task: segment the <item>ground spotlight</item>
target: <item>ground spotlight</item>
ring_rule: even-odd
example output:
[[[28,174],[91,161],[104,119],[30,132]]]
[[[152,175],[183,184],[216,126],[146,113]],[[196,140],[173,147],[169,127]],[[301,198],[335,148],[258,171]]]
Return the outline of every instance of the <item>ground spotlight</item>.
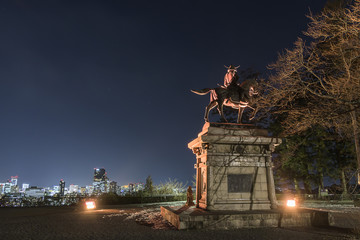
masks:
[[[294,199],[291,199],[287,200],[287,204],[286,202],[287,207],[295,207],[296,205],[296,203]]]
[[[95,209],[96,207],[96,205],[94,201],[86,201],[85,204],[87,209]]]

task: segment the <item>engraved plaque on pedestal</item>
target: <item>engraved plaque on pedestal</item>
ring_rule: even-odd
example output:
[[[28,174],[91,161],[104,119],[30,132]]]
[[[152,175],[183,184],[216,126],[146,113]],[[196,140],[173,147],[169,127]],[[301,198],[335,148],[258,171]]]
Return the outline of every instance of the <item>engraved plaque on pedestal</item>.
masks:
[[[250,192],[251,190],[253,179],[253,174],[229,174],[228,177],[228,191],[229,193],[233,193]]]

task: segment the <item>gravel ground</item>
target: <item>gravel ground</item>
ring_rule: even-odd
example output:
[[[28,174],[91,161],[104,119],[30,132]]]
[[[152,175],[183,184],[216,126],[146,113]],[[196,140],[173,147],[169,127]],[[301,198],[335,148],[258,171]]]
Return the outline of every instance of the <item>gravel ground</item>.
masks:
[[[192,239],[190,240],[204,239],[209,240],[214,239],[282,239],[286,240],[295,239],[360,239],[356,233],[334,228],[265,228],[249,229],[227,230],[197,230],[179,231],[175,229],[167,222],[163,220],[160,214],[159,206],[155,205],[147,205],[143,206],[135,205],[125,205],[104,209],[87,211],[75,208],[36,208],[10,209],[6,208],[0,209],[0,240],[6,240],[19,239],[23,240],[60,239],[74,239],[78,240],[89,239],[119,239],[123,240],[128,239]]]

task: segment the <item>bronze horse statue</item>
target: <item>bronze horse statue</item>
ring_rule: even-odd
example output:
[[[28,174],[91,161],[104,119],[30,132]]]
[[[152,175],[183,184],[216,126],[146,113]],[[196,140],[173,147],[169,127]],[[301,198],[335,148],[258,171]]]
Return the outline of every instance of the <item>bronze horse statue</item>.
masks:
[[[249,118],[252,119],[255,114],[255,109],[248,104],[253,96],[258,94],[255,89],[257,84],[256,79],[248,79],[240,84],[236,83],[237,78],[233,77],[236,75],[230,72],[233,76],[231,81],[227,87],[222,86],[212,89],[206,88],[199,90],[190,90],[194,93],[200,95],[204,95],[210,92],[210,103],[206,108],[204,117],[206,122],[209,122],[208,117],[210,110],[217,106],[217,109],[222,119],[228,122],[224,115],[223,106],[227,106],[232,108],[238,110],[238,114],[237,123],[241,123],[242,115],[246,108],[250,108],[254,110],[253,115]],[[225,74],[225,79],[227,76]]]

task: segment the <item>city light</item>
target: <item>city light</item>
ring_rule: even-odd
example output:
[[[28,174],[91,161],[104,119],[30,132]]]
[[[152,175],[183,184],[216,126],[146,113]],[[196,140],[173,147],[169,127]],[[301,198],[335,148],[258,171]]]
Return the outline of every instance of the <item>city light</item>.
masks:
[[[293,200],[287,200],[287,205],[286,203],[287,207],[295,207],[296,205],[295,200],[291,199]]]
[[[26,207],[42,205],[53,206],[66,206],[80,203],[79,206],[83,209],[97,209],[100,207],[96,205],[96,198],[102,194],[114,194],[123,196],[127,194],[134,194],[144,189],[144,183],[129,183],[128,185],[118,186],[117,182],[109,180],[105,173],[107,173],[104,168],[95,168],[94,171],[93,183],[90,185],[82,186],[75,184],[70,184],[66,189],[64,179],[60,180],[59,185],[55,185],[52,187],[44,187],[32,186],[28,183],[24,183],[20,186],[18,183],[18,176],[13,176],[6,181],[0,183],[0,208],[5,206],[22,207]]]
[[[93,201],[86,201],[85,204],[86,204],[86,208],[89,209],[95,209],[96,207],[95,202]]]

